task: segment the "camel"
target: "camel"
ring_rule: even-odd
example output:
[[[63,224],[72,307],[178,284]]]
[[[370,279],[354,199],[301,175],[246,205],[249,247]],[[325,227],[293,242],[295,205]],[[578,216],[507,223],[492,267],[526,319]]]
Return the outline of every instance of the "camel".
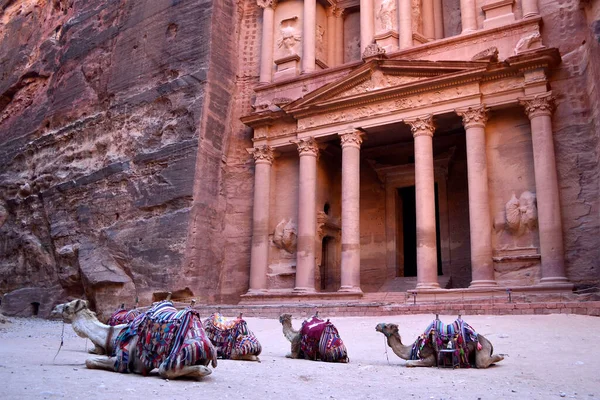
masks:
[[[194,312],[189,309],[177,311],[172,307],[172,303],[168,301],[157,303],[149,310],[132,323],[110,326],[102,323],[97,319],[96,314],[89,309],[89,303],[85,300],[74,300],[67,303],[57,305],[52,312],[51,316],[62,318],[63,322],[71,324],[74,330],[80,337],[89,338],[94,345],[109,356],[99,356],[86,359],[86,367],[90,369],[100,369],[121,372],[130,372],[147,375],[154,367],[158,368],[159,375],[165,379],[174,379],[180,377],[186,377],[198,379],[213,373],[207,366],[211,363],[214,369],[217,365],[216,351],[205,335],[200,323],[194,321]],[[156,323],[151,317],[150,311],[155,310],[157,306],[177,312],[177,316],[187,316],[185,322],[189,328],[181,337],[178,346],[172,345],[178,349],[177,353],[162,350],[162,355],[151,349],[142,334],[146,335],[145,323],[152,324]],[[148,362],[149,358],[161,364],[157,365]],[[151,339],[165,339],[154,335]],[[162,327],[167,326],[164,320]],[[152,337],[147,333],[148,338]]]
[[[390,323],[381,323],[376,326],[376,331],[383,333],[387,340],[387,342],[397,356],[406,360],[406,367],[427,367],[436,366],[438,362],[439,348],[439,344],[442,340],[436,338],[436,333],[430,329],[435,322],[440,320],[436,319],[423,335],[410,345],[403,345],[399,334],[398,325]],[[493,355],[493,347],[490,341],[483,336],[472,331],[476,336],[476,340],[466,340],[466,352],[468,359],[464,361],[478,368],[485,368],[504,359],[502,355]],[[460,318],[456,321],[461,321]]]
[[[227,319],[217,312],[213,314],[203,322],[203,326],[208,337],[217,350],[217,356],[224,359],[252,361],[256,361],[260,362],[259,356],[262,350],[261,344],[252,331],[248,329],[246,321],[242,317],[241,313],[237,319]]]
[[[325,321],[318,318],[318,314],[304,321],[300,330],[295,330],[292,325],[292,316],[289,314],[282,314],[279,319],[282,326],[284,336],[291,342],[291,352],[286,355],[286,357],[295,359],[302,358],[312,360],[318,360],[332,362],[341,362],[345,363],[349,362],[346,348],[341,339],[336,328],[329,320]]]

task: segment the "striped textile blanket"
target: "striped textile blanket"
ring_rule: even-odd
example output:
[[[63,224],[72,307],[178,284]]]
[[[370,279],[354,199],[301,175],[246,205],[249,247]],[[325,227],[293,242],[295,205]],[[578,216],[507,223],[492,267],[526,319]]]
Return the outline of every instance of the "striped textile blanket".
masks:
[[[411,350],[411,360],[421,359],[421,351],[427,345],[431,345],[436,349],[448,346],[448,342],[454,349],[462,367],[470,367],[469,358],[469,352],[467,344],[471,342],[477,343],[477,332],[468,324],[459,318],[452,323],[447,325],[438,319],[433,320],[415,342]]]
[[[348,362],[347,350],[336,328],[329,320],[325,321],[313,315],[312,317],[304,321],[300,330],[301,338],[300,348],[306,359],[319,360],[331,362],[341,361]]]
[[[107,321],[107,325],[112,326],[123,324],[127,324],[133,321],[137,316],[141,314],[141,310],[135,309],[128,310],[120,308],[114,312]]]
[[[204,321],[203,326],[208,337],[217,350],[217,356],[227,360],[233,356],[254,355],[258,356],[261,352],[262,348],[260,343],[252,331],[248,329],[246,321],[240,317],[233,319],[228,319],[219,313],[214,313]]]
[[[116,359],[115,364],[115,371],[122,372],[130,372],[129,345],[133,338],[137,337],[136,349],[144,368],[143,374],[149,373],[152,369],[157,368],[164,362],[167,369],[176,369],[186,366],[195,365],[206,360],[216,360],[216,350],[208,338],[203,328],[199,314],[189,307],[182,310],[177,310],[170,301],[163,301],[156,304],[146,312],[139,315],[117,337],[114,355]]]

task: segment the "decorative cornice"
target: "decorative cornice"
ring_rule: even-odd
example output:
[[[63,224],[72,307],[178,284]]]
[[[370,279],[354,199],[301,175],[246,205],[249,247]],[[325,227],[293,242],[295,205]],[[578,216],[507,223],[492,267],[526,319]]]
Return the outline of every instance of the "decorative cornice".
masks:
[[[518,99],[520,104],[524,106],[526,114],[528,115],[529,119],[540,116],[551,116],[555,108],[555,98],[552,94],[552,92],[548,92],[542,94]]]
[[[263,146],[256,147],[252,149],[252,153],[256,164],[261,163],[267,163],[270,165],[274,162],[274,153],[272,147],[267,145],[261,145]]]
[[[279,0],[257,0],[257,5],[262,8],[264,9],[269,7],[273,9],[275,9],[277,5],[277,1]]]
[[[497,47],[493,46],[493,47],[488,48],[474,55],[471,60],[474,61],[479,61],[498,62],[498,59],[499,51]]]
[[[348,147],[353,147],[360,148],[362,141],[362,132],[358,130],[353,130],[351,131],[343,132],[339,134],[341,141],[341,148]]]
[[[318,146],[314,138],[310,137],[306,139],[299,139],[296,143],[300,157],[305,156],[317,156],[319,151]]]
[[[487,114],[489,110],[484,104],[478,106],[465,108],[466,109],[456,109],[455,113],[463,119],[463,126],[467,129],[473,127],[485,127],[487,120]]]
[[[435,131],[435,127],[432,120],[432,114],[423,116],[409,119],[402,120],[406,123],[411,126],[411,132],[413,133],[413,137],[423,136],[423,135],[432,137]]]

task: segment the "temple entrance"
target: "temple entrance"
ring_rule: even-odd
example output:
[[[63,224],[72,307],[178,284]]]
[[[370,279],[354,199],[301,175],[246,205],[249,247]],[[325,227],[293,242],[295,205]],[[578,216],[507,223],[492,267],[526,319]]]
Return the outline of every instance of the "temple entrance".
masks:
[[[417,252],[416,229],[416,220],[415,185],[411,186],[397,188],[397,210],[396,214],[397,218],[397,262],[396,277],[417,277]],[[437,265],[438,275],[442,275],[442,257],[440,237],[440,225],[438,193],[438,186],[436,182],[435,187],[436,238],[437,256]]]
[[[339,284],[339,280],[337,277],[337,271],[335,263],[335,241],[333,237],[329,236],[325,236],[322,240],[322,252],[320,268],[320,291],[334,291],[338,289]]]

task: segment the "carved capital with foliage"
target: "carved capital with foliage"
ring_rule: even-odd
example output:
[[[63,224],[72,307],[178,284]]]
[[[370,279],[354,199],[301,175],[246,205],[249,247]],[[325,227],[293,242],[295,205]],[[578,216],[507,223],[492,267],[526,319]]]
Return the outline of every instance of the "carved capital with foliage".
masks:
[[[362,132],[357,130],[343,132],[339,134],[341,141],[341,148],[353,146],[351,147],[361,148],[362,138],[361,136]]]
[[[530,97],[523,98],[519,98],[520,104],[524,106],[526,114],[528,115],[529,119],[539,116],[551,116],[555,108],[555,103],[554,105],[555,98],[553,97],[551,91],[543,94]]]
[[[269,7],[273,9],[275,9],[277,5],[277,1],[279,0],[257,0],[257,5],[262,8],[264,9]]]
[[[253,148],[252,153],[254,157],[255,163],[263,163],[272,164],[274,160],[274,153],[272,147],[266,145],[261,146]]]
[[[455,109],[456,114],[463,118],[463,126],[467,129],[473,127],[485,127],[487,120],[487,116],[489,109],[484,105],[480,105],[480,106],[464,108],[465,109]]]
[[[404,122],[410,125],[412,134],[415,138],[419,136],[428,136],[432,137],[435,131],[435,127],[432,120],[432,115],[425,115],[427,116],[418,117],[410,119],[405,119]]]
[[[296,142],[300,156],[318,156],[319,149],[317,144],[313,137],[305,139],[301,139]]]

